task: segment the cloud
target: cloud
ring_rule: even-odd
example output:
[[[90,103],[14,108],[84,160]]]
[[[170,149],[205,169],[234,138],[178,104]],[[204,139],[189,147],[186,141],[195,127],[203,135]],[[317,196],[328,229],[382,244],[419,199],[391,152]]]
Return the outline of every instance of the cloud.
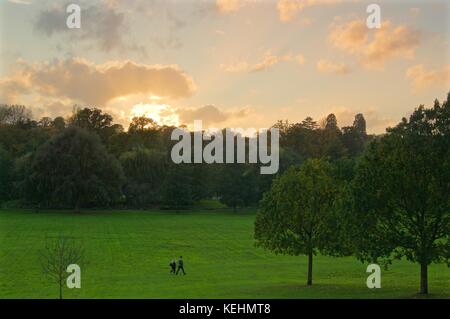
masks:
[[[26,82],[19,79],[13,78],[6,78],[4,79],[0,79],[0,104],[15,104],[20,103],[20,96],[24,94],[28,94],[30,92],[29,87]]]
[[[382,68],[387,60],[395,58],[401,58],[410,59],[414,58],[416,48],[420,45],[420,33],[404,25],[393,26],[390,21],[383,22],[380,29],[368,29],[363,20],[355,20],[340,24],[332,24],[328,38],[330,42],[334,47],[346,52],[359,58],[360,63],[369,68]]]
[[[49,37],[57,33],[71,31],[67,27],[66,22],[66,18],[67,18],[65,10],[62,6],[57,6],[59,7],[54,7],[50,9],[46,10],[40,12],[35,22],[34,27],[35,30],[44,34]]]
[[[26,65],[24,61],[20,59],[18,59],[15,64],[11,66],[11,75],[0,79],[0,103],[12,104],[21,103],[20,98],[21,96],[30,92],[30,88],[29,77],[23,69]]]
[[[423,64],[419,64],[411,67],[407,69],[406,76],[412,81],[413,89],[417,91],[423,90],[432,87],[443,87],[447,88],[450,84],[450,65],[443,66],[442,70],[427,70]]]
[[[192,28],[201,23],[203,19],[213,15],[217,12],[214,1],[184,1],[150,0],[129,0],[125,1],[111,0],[102,0],[108,1],[110,6],[114,7],[116,12],[124,12],[126,19],[124,24],[131,27],[125,37],[126,39],[130,38],[130,34],[138,34],[143,32],[142,28],[137,29],[135,21],[140,21],[145,18],[145,32],[146,45],[142,46],[132,45],[132,49],[137,46],[136,50],[143,51],[144,58],[147,52],[144,48],[150,44],[158,49],[165,50],[177,50],[184,46],[186,38],[183,31]],[[133,31],[132,27],[136,28]]]
[[[381,29],[375,33],[372,42],[369,43],[365,51],[364,62],[371,65],[382,65],[388,59],[396,57],[405,58],[409,59],[414,58],[415,50],[418,46],[420,42],[420,36],[418,32],[412,30],[405,26],[392,27],[388,21],[382,24]]]
[[[188,23],[184,21],[175,14],[176,10],[172,8],[168,8],[164,6],[158,10],[158,24],[160,27],[158,31],[151,37],[152,42],[161,49],[178,49],[183,46],[181,38],[177,34],[177,32],[185,27]]]
[[[251,4],[258,3],[262,3],[265,1],[263,0],[215,0],[215,10],[221,14],[231,14],[236,12],[242,9],[248,5]]]
[[[421,12],[420,8],[414,7],[412,8],[410,8],[410,15],[415,18],[419,16]]]
[[[247,72],[250,73],[263,71],[268,69],[274,66],[280,62],[293,62],[300,65],[303,65],[305,60],[302,54],[294,55],[290,53],[283,55],[274,55],[268,51],[264,56],[261,62],[255,63],[254,64],[244,61],[228,64],[221,64],[220,66],[223,71],[233,73]]]
[[[334,63],[323,59],[322,59],[316,64],[317,68],[320,72],[327,73],[331,73],[343,75],[351,72],[350,68],[346,65],[341,63],[337,64]]]
[[[60,116],[64,117],[72,113],[75,105],[69,100],[57,100],[50,98],[41,97],[37,97],[36,99],[32,101],[31,108],[34,119],[39,119],[43,117],[55,117]]]
[[[365,24],[363,20],[354,20],[348,22],[344,24],[331,24],[332,31],[329,33],[328,38],[331,44],[335,47],[348,53],[353,54],[363,51],[364,47],[367,43],[369,34],[369,30]]]
[[[125,14],[118,11],[117,6],[108,1],[104,1],[87,7],[81,6],[81,29],[69,29],[66,24],[67,15],[66,10],[66,6],[60,4],[44,10],[39,13],[34,23],[34,30],[39,33],[49,37],[57,36],[58,35],[63,37],[63,42],[67,44],[83,42],[91,45],[95,45],[101,50],[105,52],[109,52],[114,49],[137,49],[142,51],[144,49],[134,44],[126,44],[124,36],[126,36],[128,27],[125,22]]]
[[[179,126],[179,116],[176,112],[176,109],[170,105],[162,103],[154,103],[141,103],[134,105],[129,113],[132,115],[128,118],[131,119],[134,117],[140,117],[142,116],[153,119],[154,121],[160,125],[169,125]],[[125,125],[129,123],[124,123]]]
[[[281,21],[286,22],[293,20],[296,15],[304,9],[308,7],[323,5],[331,5],[341,3],[347,0],[278,0],[277,5],[278,14]]]
[[[276,8],[278,12],[279,18],[281,21],[286,22],[293,20],[298,13],[304,9],[308,7],[323,5],[331,5],[340,3],[344,2],[359,1],[357,0],[278,0],[276,4]],[[215,7],[218,12],[222,14],[231,14],[236,12],[240,10],[249,4],[254,3],[260,3],[264,0],[215,0]],[[301,22],[304,24],[309,24],[311,19],[307,19]]]
[[[230,119],[235,118],[242,118],[248,115],[249,110],[245,108],[239,110],[233,111],[222,111],[216,107],[212,105],[209,105],[198,108],[192,108],[178,109],[177,111],[181,124],[191,125],[195,120],[202,120],[204,125],[208,126],[212,124],[216,124],[223,123]]]
[[[28,0],[8,0],[8,2],[21,5],[30,5],[32,2],[30,0],[26,1]]]
[[[216,8],[219,12],[223,14],[227,14],[238,11],[245,3],[245,1],[241,0],[216,0]]]
[[[170,99],[177,99],[190,96],[195,90],[195,85],[193,80],[175,65],[155,65],[139,64],[132,61],[114,61],[101,64],[95,64],[83,59],[74,58],[65,60],[56,60],[52,62],[38,63],[31,65],[22,63],[21,77],[26,80],[22,86],[43,96],[65,98],[97,106],[101,106],[116,98],[139,94],[155,95]],[[19,91],[11,84],[18,76],[12,75],[0,81],[0,91],[4,96]]]

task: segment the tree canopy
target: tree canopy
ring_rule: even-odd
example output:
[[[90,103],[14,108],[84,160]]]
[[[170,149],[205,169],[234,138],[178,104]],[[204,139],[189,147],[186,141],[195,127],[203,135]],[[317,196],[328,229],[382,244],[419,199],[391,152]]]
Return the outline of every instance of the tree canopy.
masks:
[[[71,127],[51,139],[39,148],[31,162],[30,173],[28,181],[28,188],[33,199],[47,207],[69,207],[77,209],[93,206],[106,206],[114,202],[121,194],[121,188],[123,181],[123,173],[119,162],[107,152],[97,136],[81,128]]]
[[[427,109],[422,106],[415,110],[408,120],[404,119],[395,127],[389,130],[386,135],[371,143],[358,164],[355,178],[352,183],[353,195],[349,218],[353,223],[349,233],[355,246],[357,257],[364,261],[384,260],[388,264],[392,258],[404,258],[420,264],[421,270],[420,293],[428,293],[427,268],[430,263],[448,261],[450,254],[450,112],[449,100],[441,106],[437,101],[433,108]]]
[[[332,238],[333,230],[334,205],[338,191],[337,184],[333,175],[333,168],[327,161],[312,159],[306,161],[300,168],[296,167],[290,168],[282,175],[274,180],[272,187],[263,197],[255,223],[255,236],[257,245],[275,252],[284,254],[297,255],[303,254],[308,256],[308,274],[307,285],[312,285],[312,270],[313,256],[319,251],[325,254],[329,252],[334,239]]]

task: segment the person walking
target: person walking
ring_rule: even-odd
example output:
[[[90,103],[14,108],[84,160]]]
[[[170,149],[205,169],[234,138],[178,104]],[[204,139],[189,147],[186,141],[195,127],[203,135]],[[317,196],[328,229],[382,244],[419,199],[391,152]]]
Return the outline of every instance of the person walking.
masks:
[[[181,255],[178,261],[178,268],[176,272],[176,275],[178,275],[178,273],[181,269],[182,271],[184,276],[185,275],[186,275],[184,268],[184,265],[183,258]]]
[[[171,273],[175,274],[176,270],[176,263],[175,259],[172,259],[172,260],[169,265],[170,265],[171,269],[170,273]]]

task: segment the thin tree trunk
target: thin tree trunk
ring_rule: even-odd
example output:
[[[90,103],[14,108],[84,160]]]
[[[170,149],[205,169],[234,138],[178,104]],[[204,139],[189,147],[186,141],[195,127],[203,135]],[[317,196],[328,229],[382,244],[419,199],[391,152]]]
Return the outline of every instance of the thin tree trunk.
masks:
[[[423,294],[428,294],[428,266],[426,262],[422,262],[420,266],[421,270],[420,275],[420,293]]]
[[[308,274],[307,285],[310,286],[312,285],[312,276],[313,258],[313,254],[312,249],[308,254]]]
[[[62,299],[62,285],[60,282],[59,289],[59,299]]]

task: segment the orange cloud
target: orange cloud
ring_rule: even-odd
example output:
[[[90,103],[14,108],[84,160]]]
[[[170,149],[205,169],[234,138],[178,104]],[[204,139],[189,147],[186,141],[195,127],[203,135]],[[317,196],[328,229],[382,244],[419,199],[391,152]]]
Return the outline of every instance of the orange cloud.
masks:
[[[419,64],[408,68],[406,74],[407,78],[412,79],[413,89],[417,91],[425,89],[436,86],[441,87],[447,88],[450,84],[450,65],[446,65],[440,70],[427,70],[423,64]]]
[[[238,11],[245,3],[245,1],[241,0],[216,0],[216,6],[217,10],[221,13],[226,14]]]
[[[116,98],[139,94],[155,95],[170,99],[176,99],[191,96],[195,89],[194,80],[176,66],[172,65],[152,65],[140,64],[130,61],[116,61],[98,65],[79,58],[65,60],[60,60],[50,63],[39,63],[31,65],[26,64],[22,65],[22,77],[29,79],[28,88],[33,89],[35,93],[49,97],[65,98],[93,105],[101,106]],[[18,90],[10,84],[14,76],[0,80],[0,92],[4,95]]]
[[[23,80],[15,78],[6,78],[4,79],[0,79],[0,104],[4,103],[7,104],[13,104],[20,103],[19,99],[22,94],[28,94],[30,90],[29,86],[27,82]]]
[[[350,69],[347,65],[340,63],[338,64],[322,59],[316,64],[317,68],[320,72],[327,73],[341,74],[341,75],[350,73]]]
[[[390,21],[385,21],[382,25],[380,29],[368,29],[363,20],[354,20],[343,24],[332,24],[332,30],[328,37],[331,44],[335,47],[359,58],[360,63],[370,68],[378,68],[383,67],[385,62],[393,58],[403,58],[410,59],[414,58],[415,51],[420,42],[420,33],[402,25],[393,27]]]
[[[322,5],[330,5],[340,3],[347,0],[278,0],[277,4],[277,8],[280,20],[284,22],[290,21],[301,11],[307,7]]]
[[[419,44],[420,40],[420,36],[418,32],[412,30],[405,26],[391,27],[390,22],[385,22],[379,31],[375,32],[373,41],[369,43],[365,51],[364,62],[371,65],[382,65],[387,59],[397,57],[410,59],[414,57],[415,51]]]
[[[351,54],[357,53],[363,51],[364,46],[367,44],[369,30],[365,24],[363,20],[354,20],[348,22],[344,24],[331,24],[332,31],[329,33],[328,38],[332,45],[337,48]]]
[[[304,64],[304,58],[302,54],[294,55],[290,53],[288,54],[277,56],[279,55],[274,55],[269,52],[263,56],[262,61],[254,64],[244,61],[228,64],[220,64],[221,69],[227,72],[233,73],[246,72],[259,72],[270,68],[280,62],[293,62],[301,65]]]
[[[23,68],[26,67],[26,63],[22,60],[18,59],[15,64],[16,65],[11,66],[11,75],[7,77],[0,78],[0,103],[13,104],[17,103],[21,103],[20,97],[25,94],[29,94],[31,89],[30,81],[29,77],[26,72],[24,72]]]

